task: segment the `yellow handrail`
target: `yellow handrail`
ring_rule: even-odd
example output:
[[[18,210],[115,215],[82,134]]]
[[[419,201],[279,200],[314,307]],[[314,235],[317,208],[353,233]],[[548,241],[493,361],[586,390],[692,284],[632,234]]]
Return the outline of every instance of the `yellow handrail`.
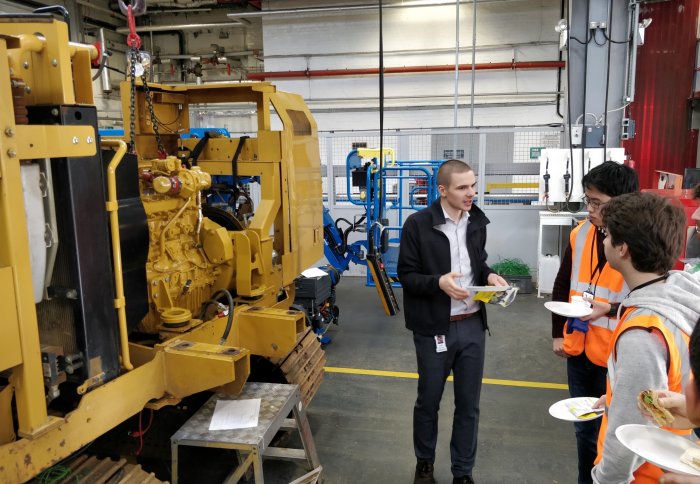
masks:
[[[488,183],[486,186],[486,191],[489,192],[495,188],[505,189],[524,188],[539,188],[539,183],[515,182],[511,183]]]
[[[116,181],[116,170],[127,150],[127,144],[121,140],[111,140],[103,139],[101,142],[104,147],[118,148],[108,166],[107,175],[107,186],[108,190],[106,208],[109,213],[111,234],[116,296],[114,303],[117,310],[122,363],[123,368],[128,371],[134,369],[130,359],[127,324],[126,317],[121,254]]]

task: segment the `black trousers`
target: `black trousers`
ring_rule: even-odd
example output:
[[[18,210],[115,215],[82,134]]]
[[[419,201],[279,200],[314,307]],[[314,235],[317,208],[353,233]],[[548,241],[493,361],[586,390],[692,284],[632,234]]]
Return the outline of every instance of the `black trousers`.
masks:
[[[471,317],[461,321],[451,322],[446,337],[447,351],[438,353],[434,337],[413,333],[418,365],[418,394],[414,409],[413,429],[414,447],[417,459],[434,462],[438,430],[438,413],[445,383],[451,371],[454,376],[454,394],[455,406],[450,447],[453,477],[460,477],[471,475],[475,463],[479,414],[479,402],[483,373],[485,349],[485,332],[478,312]]]
[[[590,361],[586,355],[583,353],[580,355],[567,358],[567,370],[569,390],[571,397],[595,397],[606,394],[607,368],[599,366]],[[584,484],[593,483],[591,473],[597,453],[597,442],[602,418],[589,421],[574,423],[577,443],[578,459],[578,484]]]

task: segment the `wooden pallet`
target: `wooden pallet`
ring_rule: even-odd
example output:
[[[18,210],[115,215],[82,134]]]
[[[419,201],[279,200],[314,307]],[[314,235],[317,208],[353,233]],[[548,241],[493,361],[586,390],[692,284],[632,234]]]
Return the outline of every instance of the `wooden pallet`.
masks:
[[[305,406],[309,406],[308,405],[317,391],[323,378],[326,359],[325,351],[323,349],[314,332],[310,328],[305,332],[300,335],[298,344],[295,347],[279,366],[288,382],[298,384],[300,388],[301,398]]]
[[[67,466],[71,472],[59,483],[67,484],[76,482],[94,484],[104,484],[109,482],[111,484],[140,484],[145,483],[156,484],[165,482],[157,479],[153,473],[149,473],[143,470],[140,465],[128,462],[126,458],[122,458],[118,461],[114,461],[110,459],[98,459],[93,456],[88,456],[83,454],[76,458]]]

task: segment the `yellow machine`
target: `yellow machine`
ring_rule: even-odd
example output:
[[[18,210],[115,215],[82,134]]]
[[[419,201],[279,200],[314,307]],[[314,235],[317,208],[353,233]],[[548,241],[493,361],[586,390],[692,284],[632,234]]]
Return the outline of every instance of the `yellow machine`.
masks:
[[[0,199],[0,483],[23,482],[70,455],[146,407],[156,410],[197,392],[214,389],[232,393],[240,391],[250,373],[250,355],[259,355],[286,369],[291,379],[300,383],[307,402],[322,378],[322,360],[308,356],[319,343],[314,338],[301,340],[307,330],[304,313],[289,308],[294,299],[294,279],[323,256],[320,160],[315,122],[300,96],[279,92],[269,83],[199,86],[136,85],[133,109],[128,82],[122,88],[127,142],[133,138],[137,156],[127,154],[127,143],[119,139],[99,141],[89,62],[98,54],[91,46],[69,43],[66,24],[44,14],[0,18],[0,58],[8,63],[0,82]],[[180,139],[189,130],[190,108],[218,103],[241,104],[257,111],[257,137],[235,139],[213,136],[202,139]],[[208,202],[222,192],[220,176],[231,176],[224,208]]]

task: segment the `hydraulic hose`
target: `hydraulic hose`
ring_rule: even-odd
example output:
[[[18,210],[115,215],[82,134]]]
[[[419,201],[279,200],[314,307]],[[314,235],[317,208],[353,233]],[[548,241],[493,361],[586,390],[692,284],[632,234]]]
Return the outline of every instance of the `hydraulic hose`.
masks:
[[[217,298],[222,295],[226,297],[229,308],[227,323],[219,344],[223,346],[228,338],[231,330],[234,314],[234,307],[233,298],[229,291],[225,289],[221,289],[212,295],[210,299],[204,301],[202,309],[200,313],[200,319],[204,317],[207,309],[212,304],[218,304]]]

